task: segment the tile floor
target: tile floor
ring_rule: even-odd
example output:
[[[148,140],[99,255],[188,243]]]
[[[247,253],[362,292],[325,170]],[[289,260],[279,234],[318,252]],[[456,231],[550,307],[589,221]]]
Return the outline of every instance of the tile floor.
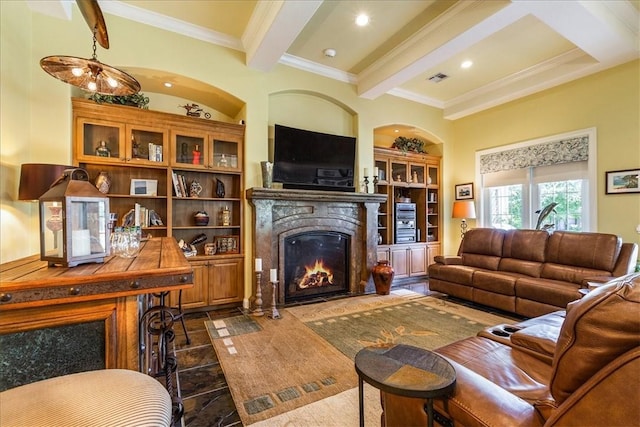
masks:
[[[183,419],[183,427],[213,427],[242,426],[222,370],[204,325],[204,320],[214,320],[242,314],[239,308],[228,308],[202,312],[189,313],[185,315],[186,326],[191,342],[188,346],[180,323],[175,325],[175,344],[178,367],[178,380],[185,411]],[[422,283],[402,286],[402,288],[427,295],[429,293],[428,284]]]

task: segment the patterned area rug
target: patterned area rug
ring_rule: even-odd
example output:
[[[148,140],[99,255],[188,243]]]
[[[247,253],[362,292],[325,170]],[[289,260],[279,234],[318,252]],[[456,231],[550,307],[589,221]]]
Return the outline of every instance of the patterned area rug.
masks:
[[[209,321],[205,321],[205,325],[209,334],[212,339],[241,335],[247,333],[256,332],[262,329],[258,323],[253,318],[246,316],[236,316],[224,319]]]
[[[359,349],[367,345],[386,342],[405,343],[428,349],[432,349],[475,334],[486,326],[510,321],[504,318],[408,291],[395,291],[389,296],[368,295],[280,310],[283,319],[273,320],[265,317],[249,318],[262,328],[260,331],[225,337],[215,336],[208,325],[212,341],[243,423],[246,426],[272,418],[358,387],[357,378],[353,365],[353,358]]]

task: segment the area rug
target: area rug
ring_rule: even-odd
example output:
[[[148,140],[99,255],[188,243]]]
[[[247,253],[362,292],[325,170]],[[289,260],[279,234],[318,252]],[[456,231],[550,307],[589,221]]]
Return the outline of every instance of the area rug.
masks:
[[[247,426],[322,400],[358,387],[352,359],[359,349],[367,345],[386,342],[404,343],[432,349],[475,334],[486,326],[510,321],[501,317],[408,291],[396,291],[387,296],[369,295],[279,310],[283,318],[275,320],[264,317],[251,318],[262,330],[233,336],[221,337],[210,332],[218,329],[205,322],[243,424]]]

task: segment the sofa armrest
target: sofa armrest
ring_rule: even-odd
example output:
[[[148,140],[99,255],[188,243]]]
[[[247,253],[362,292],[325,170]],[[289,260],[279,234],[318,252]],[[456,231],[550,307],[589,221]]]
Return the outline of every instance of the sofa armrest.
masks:
[[[450,419],[456,420],[454,425],[462,425],[466,427],[505,426],[542,426],[544,421],[531,404],[502,388],[485,378],[465,367],[449,359],[448,360],[455,368],[457,376],[456,387],[452,396],[444,400],[435,400],[434,405],[436,410]]]
[[[612,273],[614,277],[619,277],[634,272],[638,261],[638,250],[639,252],[638,244],[634,243],[623,243],[621,247],[620,253],[616,262],[616,264]]]
[[[558,338],[560,331],[560,327],[542,324],[538,324],[527,327],[517,331],[511,335],[510,339],[512,347],[529,354],[551,365],[552,363]]]
[[[434,259],[435,263],[439,264],[448,265],[462,265],[462,257],[460,256],[448,256],[438,255],[434,257]]]
[[[453,425],[469,427],[510,426],[523,426],[534,427],[543,425],[543,421],[532,405],[463,366],[453,361],[449,360],[455,368],[457,376],[456,386],[452,396],[446,399],[434,399],[434,409],[440,414],[453,421]],[[382,416],[382,426],[387,427],[411,426],[426,425],[427,420],[424,408],[426,401],[423,399],[403,397],[381,392],[382,405],[384,409]]]

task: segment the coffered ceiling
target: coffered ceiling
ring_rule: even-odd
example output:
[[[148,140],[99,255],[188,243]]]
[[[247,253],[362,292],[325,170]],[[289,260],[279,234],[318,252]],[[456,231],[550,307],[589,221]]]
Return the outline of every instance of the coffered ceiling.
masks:
[[[551,0],[286,0],[214,0],[149,1],[145,0],[101,0],[100,4],[109,29],[109,14],[114,15],[244,52],[247,66],[267,72],[280,63],[353,84],[359,96],[370,99],[389,94],[443,109],[445,118],[456,119],[621,64],[640,57],[640,0]],[[146,88],[149,77],[141,70],[130,70],[147,91],[163,91],[162,87]],[[354,19],[363,12],[371,18],[368,26],[358,27]],[[29,1],[33,8],[52,7],[58,1]],[[462,61],[472,61],[474,65],[465,69],[461,68]],[[335,50],[335,56],[325,54],[326,48]],[[445,76],[438,82],[434,82],[433,76]]]

